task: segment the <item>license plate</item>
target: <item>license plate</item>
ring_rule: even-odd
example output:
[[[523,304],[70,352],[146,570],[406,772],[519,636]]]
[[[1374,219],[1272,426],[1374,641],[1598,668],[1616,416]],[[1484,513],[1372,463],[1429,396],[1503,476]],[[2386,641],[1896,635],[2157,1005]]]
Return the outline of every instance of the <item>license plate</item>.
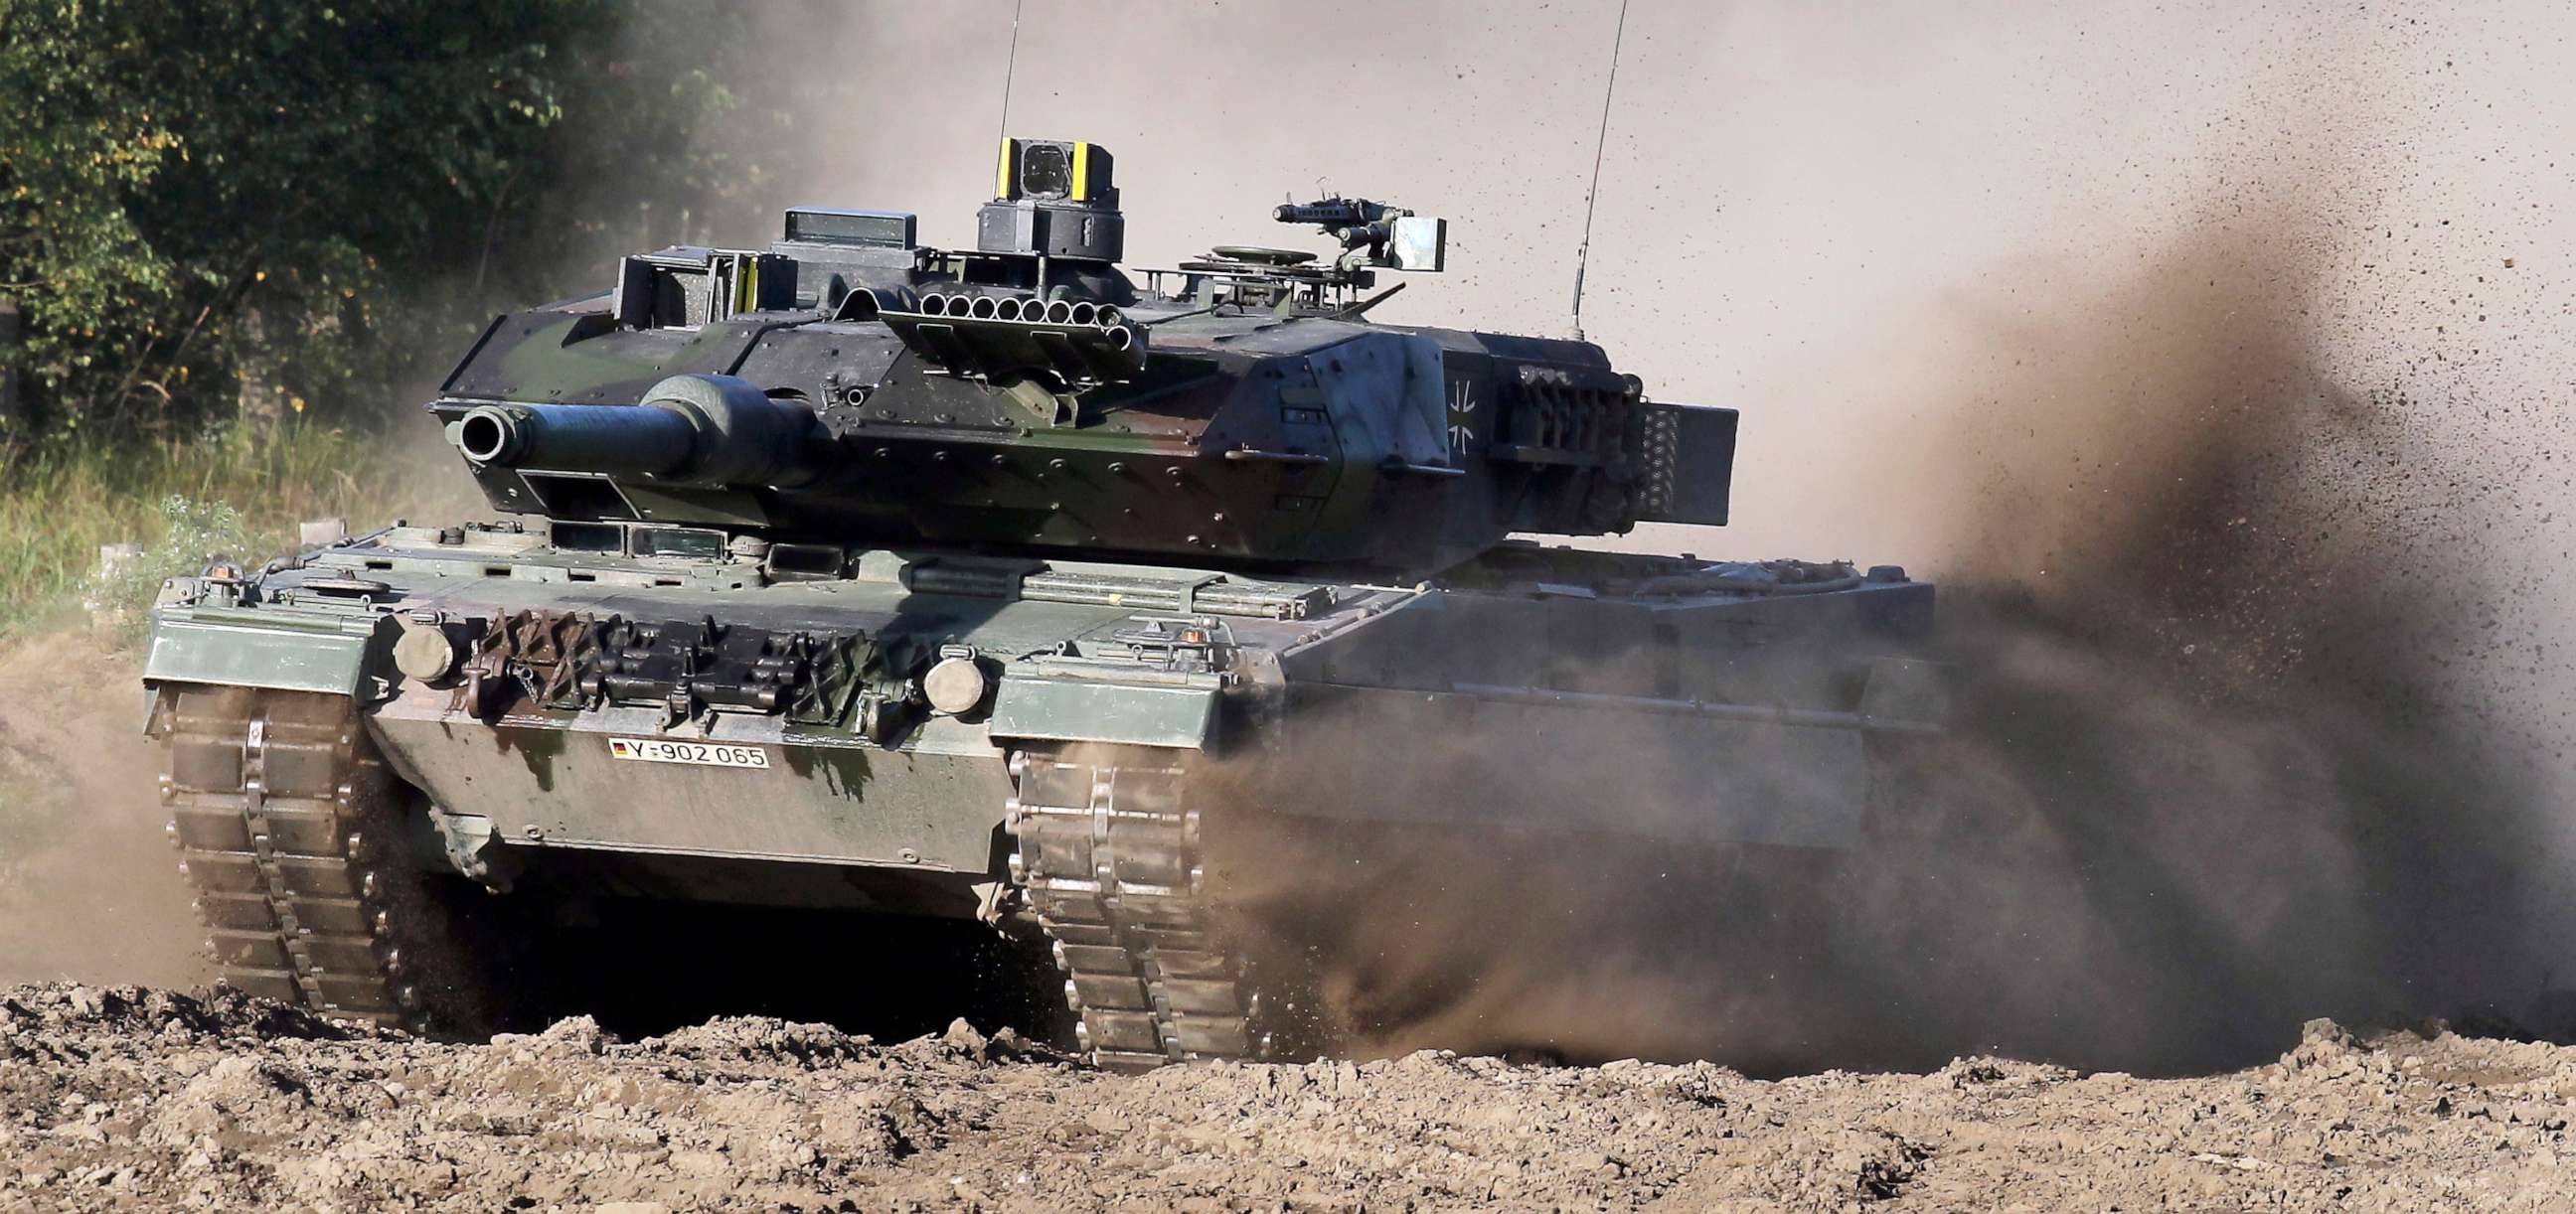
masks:
[[[609,747],[613,757],[629,760],[755,769],[770,768],[769,756],[763,747],[695,742],[664,739],[609,738]]]

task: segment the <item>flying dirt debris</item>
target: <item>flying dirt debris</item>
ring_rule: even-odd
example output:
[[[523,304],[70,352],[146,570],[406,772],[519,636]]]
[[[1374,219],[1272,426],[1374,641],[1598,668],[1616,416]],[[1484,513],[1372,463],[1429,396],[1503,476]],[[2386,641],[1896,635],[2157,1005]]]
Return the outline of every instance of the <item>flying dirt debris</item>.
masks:
[[[1937,728],[1937,672],[1920,659],[1933,593],[1897,567],[1580,552],[1511,537],[1623,534],[1642,521],[1725,522],[1735,412],[1655,401],[1592,343],[1372,323],[1380,270],[1440,270],[1446,224],[1384,203],[1331,197],[1276,213],[1339,239],[1338,257],[1243,245],[1130,277],[1110,153],[1090,143],[1008,139],[972,252],[920,247],[909,213],[798,208],[766,250],[673,247],[624,259],[611,291],[494,320],[429,404],[503,524],[397,525],[266,567],[175,582],[155,612],[146,680],[183,862],[228,982],[335,1017],[467,1036],[509,1022],[529,983],[509,960],[547,914],[610,896],[884,914],[882,934],[976,920],[1052,953],[1079,1051],[1106,1068],[1298,1052],[1389,1024],[1432,1024],[1489,963],[1467,933],[1405,931],[1450,914],[1545,920],[1570,906],[1761,905],[1875,828],[1906,749]],[[789,926],[726,947],[769,950],[791,978],[828,961]],[[1754,916],[1730,934],[1751,957],[1800,933]],[[1545,880],[1497,880],[1510,856],[1543,854]]]

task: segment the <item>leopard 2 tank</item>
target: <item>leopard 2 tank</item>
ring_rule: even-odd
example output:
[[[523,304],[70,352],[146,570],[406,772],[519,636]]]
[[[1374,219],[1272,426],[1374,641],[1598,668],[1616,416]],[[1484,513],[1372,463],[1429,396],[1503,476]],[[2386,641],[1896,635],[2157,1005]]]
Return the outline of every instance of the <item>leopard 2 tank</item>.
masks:
[[[1307,864],[1367,875],[1379,830],[1448,840],[1631,838],[1658,847],[1830,851],[1854,845],[1872,813],[1872,755],[1882,742],[1932,729],[1922,661],[1933,590],[1893,567],[1730,561],[1553,546],[1527,537],[1622,535],[1642,522],[1725,523],[1737,413],[1655,400],[1593,343],[1373,321],[1378,272],[1440,269],[1444,221],[1351,197],[1281,206],[1273,218],[1334,236],[1334,254],[1230,245],[1172,269],[1125,273],[1112,156],[1091,143],[1009,139],[971,251],[923,247],[908,213],[800,207],[766,250],[672,247],[623,259],[611,290],[495,318],[427,404],[500,521],[394,525],[269,564],[172,582],[153,613],[146,677],[173,836],[227,982],[341,1017],[470,1034],[507,996],[475,979],[454,891],[608,879],[665,899],[886,911],[885,932],[937,916],[1050,941],[1077,1049],[1108,1068],[1303,1049],[1318,1020],[1311,951],[1250,967],[1265,928],[1241,890],[1298,885]]]

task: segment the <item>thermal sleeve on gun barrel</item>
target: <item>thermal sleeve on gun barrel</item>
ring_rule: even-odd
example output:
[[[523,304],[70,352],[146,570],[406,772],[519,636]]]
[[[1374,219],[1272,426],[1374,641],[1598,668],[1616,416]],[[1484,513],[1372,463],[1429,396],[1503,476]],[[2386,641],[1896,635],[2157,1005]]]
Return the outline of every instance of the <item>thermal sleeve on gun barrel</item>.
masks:
[[[677,375],[654,385],[637,405],[498,404],[477,406],[456,422],[452,440],[473,464],[542,472],[592,473],[697,485],[801,485],[815,477],[827,441],[812,410],[799,402],[771,399],[748,382],[729,375]]]

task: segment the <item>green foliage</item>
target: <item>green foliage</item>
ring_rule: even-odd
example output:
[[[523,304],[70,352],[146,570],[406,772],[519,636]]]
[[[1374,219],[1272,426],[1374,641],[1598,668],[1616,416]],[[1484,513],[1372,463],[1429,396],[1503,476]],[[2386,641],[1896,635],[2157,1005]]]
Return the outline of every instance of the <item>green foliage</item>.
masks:
[[[503,299],[521,303],[555,294],[577,248],[586,281],[603,281],[607,242],[631,244],[639,229],[670,228],[702,200],[738,197],[760,178],[724,138],[699,137],[701,123],[741,108],[724,82],[726,58],[688,28],[704,14],[629,0],[0,0],[0,293],[21,300],[28,328],[19,361],[34,418],[45,427],[170,434],[230,413],[369,413],[443,369]]]
[[[149,602],[161,577],[198,571],[210,553],[222,551],[250,563],[293,550],[297,521],[327,516],[379,521],[422,491],[410,464],[378,439],[295,419],[276,424],[234,423],[184,441],[102,441],[91,435],[49,441],[0,464],[0,640],[69,619],[103,544],[140,543],[150,547],[133,580],[91,588],[91,600],[110,607]],[[168,513],[173,498],[186,504],[179,518]]]
[[[393,276],[420,271],[471,226],[465,214],[491,198],[560,112],[542,68],[552,19],[586,5],[342,0],[335,8],[292,0],[2,0],[7,37],[0,41],[0,275],[27,304],[30,386],[51,402],[80,402],[60,419],[120,418],[143,399],[168,403],[190,389],[217,388],[244,368],[244,338],[261,346],[255,372],[300,396],[334,395],[359,374],[386,372],[375,330]],[[247,330],[230,322],[248,311],[261,321]]]
[[[654,0],[0,0],[0,293],[25,309],[23,348],[0,353],[21,371],[22,416],[0,416],[0,638],[71,610],[101,544],[145,541],[162,532],[165,498],[235,508],[246,522],[249,560],[287,550],[296,519],[342,515],[363,530],[428,493],[460,498],[464,483],[442,457],[436,480],[412,480],[383,437],[496,310],[603,288],[616,255],[659,244],[741,233],[768,178],[748,148],[778,146],[789,115],[749,103],[739,84],[758,79],[748,39],[712,36],[706,9]]]

